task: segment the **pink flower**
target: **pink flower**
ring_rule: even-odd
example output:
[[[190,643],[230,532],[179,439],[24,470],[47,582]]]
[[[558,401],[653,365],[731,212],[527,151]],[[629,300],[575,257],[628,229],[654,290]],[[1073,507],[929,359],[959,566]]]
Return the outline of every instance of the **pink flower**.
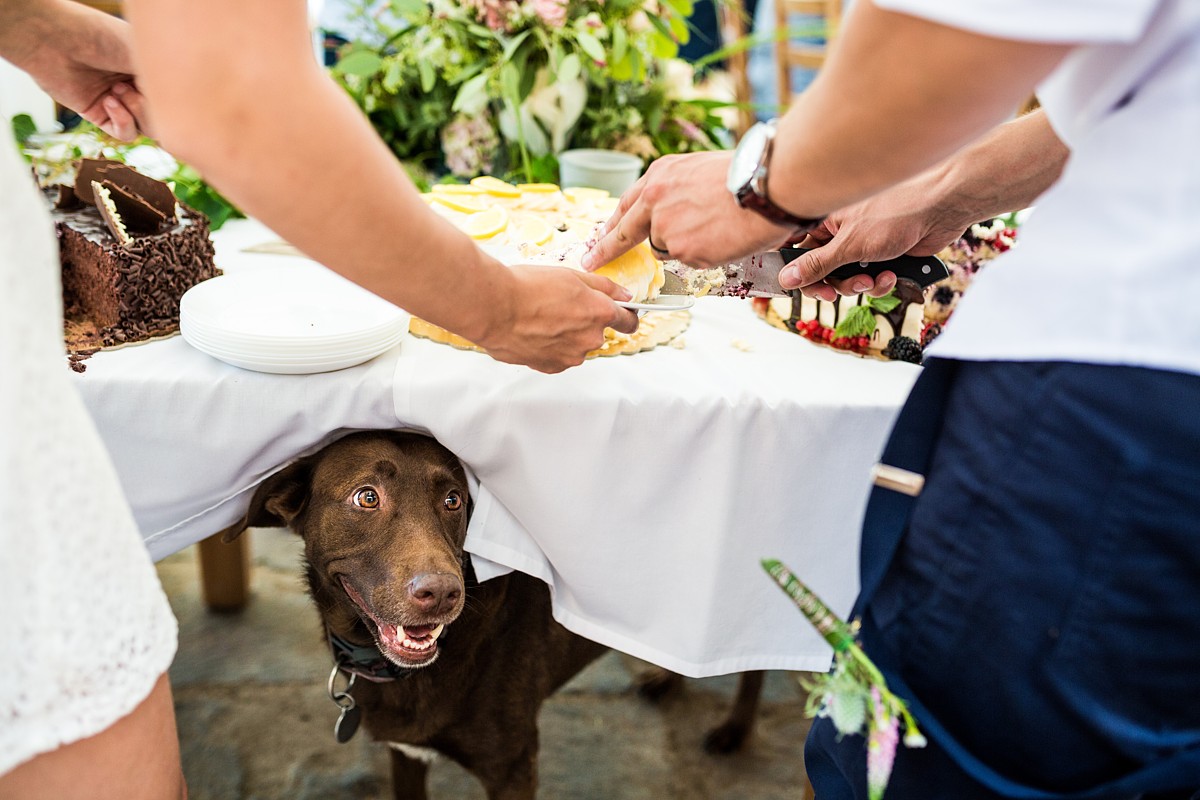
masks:
[[[547,26],[554,28],[560,28],[565,24],[567,16],[567,2],[563,0],[532,0],[534,12]]]
[[[883,702],[879,690],[873,686],[871,690],[874,713],[871,721],[867,745],[867,781],[870,800],[881,800],[891,774],[899,738],[899,718],[891,714]]]

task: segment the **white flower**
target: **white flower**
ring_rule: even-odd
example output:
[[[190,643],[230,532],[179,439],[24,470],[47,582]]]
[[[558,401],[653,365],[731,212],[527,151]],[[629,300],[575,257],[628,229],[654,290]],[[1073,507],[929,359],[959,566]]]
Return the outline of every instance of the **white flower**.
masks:
[[[587,98],[587,86],[582,74],[570,81],[556,80],[551,83],[548,70],[544,68],[538,71],[533,89],[524,104],[543,127],[550,137],[550,146],[555,154],[565,149],[569,135],[585,109]]]
[[[665,73],[662,79],[667,99],[688,100],[695,99],[697,95],[695,84],[694,69],[690,64],[680,59],[670,59],[665,62]]]

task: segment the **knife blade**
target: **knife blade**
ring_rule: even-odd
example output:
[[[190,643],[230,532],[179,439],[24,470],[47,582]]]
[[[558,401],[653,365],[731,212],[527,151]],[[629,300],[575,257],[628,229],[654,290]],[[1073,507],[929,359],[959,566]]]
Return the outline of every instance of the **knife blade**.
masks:
[[[724,265],[724,283],[709,294],[739,297],[776,297],[787,296],[791,293],[780,286],[778,277],[782,268],[809,250],[800,248],[787,248],[758,254]],[[866,263],[854,262],[840,266],[829,274],[830,279],[841,280],[864,274],[875,277],[884,271],[892,271],[900,278],[908,278],[924,288],[948,277],[950,271],[937,256],[912,256],[904,255],[890,260]],[[681,275],[684,283],[690,283],[687,275]]]

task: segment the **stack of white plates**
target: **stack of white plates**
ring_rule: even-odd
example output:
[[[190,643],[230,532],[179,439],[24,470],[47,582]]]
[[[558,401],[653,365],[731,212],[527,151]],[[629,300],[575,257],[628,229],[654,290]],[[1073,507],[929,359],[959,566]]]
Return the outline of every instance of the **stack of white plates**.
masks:
[[[265,267],[219,276],[194,286],[181,298],[180,325],[183,338],[196,349],[232,365],[261,372],[296,374],[333,371],[365,362],[398,344],[408,330],[409,314],[329,270],[314,264],[293,262],[286,265]]]

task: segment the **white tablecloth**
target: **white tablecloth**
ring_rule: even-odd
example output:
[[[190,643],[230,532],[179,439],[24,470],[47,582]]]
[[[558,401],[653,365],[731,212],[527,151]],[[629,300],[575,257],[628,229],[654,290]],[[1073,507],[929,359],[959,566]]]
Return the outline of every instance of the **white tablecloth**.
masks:
[[[858,531],[868,489],[868,472],[920,368],[859,358],[818,347],[761,322],[744,300],[700,298],[682,348],[665,347],[632,356],[595,359],[551,377],[413,337],[368,364],[332,373],[298,376],[261,374],[228,366],[191,348],[181,337],[94,355],[76,382],[111,452],[152,555],[160,559],[240,519],[256,484],[291,460],[353,429],[410,428],[427,431],[460,456],[478,481],[467,543],[482,577],[513,568],[540,577],[552,587],[556,617],[575,632],[694,678],[752,669],[825,670],[830,650],[761,569],[759,559],[772,556],[786,562],[839,612],[847,612],[857,590]],[[273,238],[257,223],[239,221],[215,235],[219,266],[229,271],[276,263],[285,256],[242,253],[241,246]]]

